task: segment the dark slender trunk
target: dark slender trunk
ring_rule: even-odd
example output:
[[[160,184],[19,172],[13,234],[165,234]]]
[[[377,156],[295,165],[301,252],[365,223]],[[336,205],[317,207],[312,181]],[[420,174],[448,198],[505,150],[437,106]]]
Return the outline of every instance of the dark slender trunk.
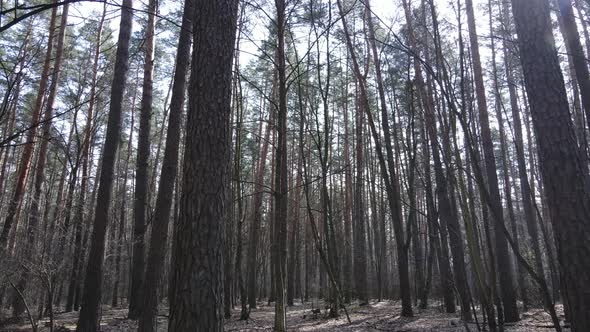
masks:
[[[292,223],[289,244],[289,254],[288,271],[287,275],[288,279],[287,290],[287,304],[293,307],[296,290],[295,287],[296,275],[300,274],[296,269],[298,258],[297,246],[300,239],[300,214],[299,212],[300,208],[299,204],[301,196],[302,176],[302,170],[301,159],[299,156],[298,161],[298,165],[296,171],[296,178],[295,189],[291,197],[292,211],[292,218],[291,216]]]
[[[170,216],[175,181],[178,170],[180,130],[182,122],[183,106],[185,96],[186,76],[189,67],[192,29],[192,19],[195,10],[194,0],[185,0],[183,17],[176,58],[176,63],[170,108],[163,163],[152,226],[143,293],[143,307],[138,326],[138,331],[145,332],[151,332],[156,331],[156,320],[158,309],[158,289],[160,285],[165,264],[165,260]]]
[[[352,164],[350,158],[350,132],[349,123],[348,98],[344,97],[344,150],[343,155],[345,166],[344,197],[344,238],[343,269],[342,273],[343,277],[343,287],[344,303],[350,303],[353,283],[352,277],[353,271],[352,241],[353,205],[353,191],[352,168]]]
[[[286,5],[285,0],[275,0],[277,15],[276,21],[277,27],[277,43],[276,66],[278,77],[278,99],[276,131],[277,135],[276,150],[276,166],[274,196],[274,228],[271,252],[272,260],[274,264],[273,269],[275,297],[276,297],[275,308],[274,330],[280,332],[286,331],[286,273],[288,206],[288,175],[287,152],[287,92],[285,36],[287,29]]]
[[[135,191],[133,209],[134,220],[133,231],[133,240],[130,293],[128,319],[138,319],[143,308],[142,287],[145,270],[145,244],[146,216],[149,204],[148,193],[148,171],[150,152],[150,123],[152,115],[153,85],[155,19],[157,6],[156,0],[150,0],[148,6],[148,17],[146,29],[144,63],[141,105],[139,124],[138,142],[136,164]]]
[[[83,304],[78,321],[77,332],[93,332],[99,330],[99,316],[102,287],[102,276],[105,242],[105,236],[109,218],[108,214],[111,203],[111,192],[114,174],[114,166],[121,129],[122,102],[125,88],[128,65],[129,42],[132,28],[132,0],[124,0],[123,3],[113,81],[111,90],[110,105],[106,136],[104,145],[97,200],[94,217],[94,224],[92,236],[92,241],[84,285]]]
[[[264,191],[264,183],[263,183],[269,146],[272,123],[274,123],[274,110],[269,105],[269,119],[266,126],[264,136],[260,142],[261,147],[254,177],[254,194],[252,198],[252,215],[250,219],[250,225],[248,247],[247,268],[247,279],[248,301],[250,309],[256,308],[257,297],[257,280],[258,248],[260,236],[260,230],[262,215],[261,209]],[[274,75],[271,91],[271,96],[275,96],[276,86],[276,72]]]
[[[492,217],[495,221],[493,229],[494,231],[496,255],[498,262],[499,286],[500,295],[504,309],[504,314],[505,322],[514,322],[519,320],[518,309],[516,303],[516,297],[512,281],[513,271],[509,256],[507,240],[502,231],[504,225],[503,210],[500,196],[493,144],[489,123],[488,110],[483,79],[482,66],[480,61],[478,40],[475,23],[475,19],[472,0],[466,0],[467,21],[469,30],[470,46],[472,56],[475,86],[477,105],[479,113],[479,120],[483,150],[487,188],[490,194],[491,202],[491,207],[494,211]],[[481,182],[480,186],[485,186]]]

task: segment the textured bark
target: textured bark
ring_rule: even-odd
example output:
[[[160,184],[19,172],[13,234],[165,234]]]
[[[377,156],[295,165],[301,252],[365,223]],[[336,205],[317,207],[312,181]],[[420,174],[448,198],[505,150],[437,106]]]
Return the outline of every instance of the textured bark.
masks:
[[[590,187],[587,170],[577,145],[572,122],[570,117],[566,91],[553,38],[548,4],[546,0],[512,0],[513,10],[527,92],[539,150],[539,163],[556,242],[566,296],[569,305],[572,331],[590,331],[590,294],[587,286],[590,281],[590,248],[586,245],[590,234]]]
[[[189,87],[189,107],[187,121],[179,217],[174,236],[173,261],[171,276],[172,291],[168,331],[223,331],[223,289],[224,271],[223,252],[230,180],[231,129],[230,124],[231,102],[231,79],[238,4],[237,0],[208,1],[196,0],[193,30],[193,47],[191,77]]]
[[[158,289],[160,285],[165,262],[166,246],[168,235],[168,226],[175,182],[178,168],[180,131],[182,121],[183,107],[185,96],[186,76],[189,66],[191,46],[192,20],[194,13],[194,0],[185,0],[183,17],[176,58],[176,66],[173,85],[163,162],[152,227],[143,294],[143,308],[139,322],[138,331],[143,332],[156,332],[156,320],[158,309]]]
[[[262,252],[261,259],[263,263],[263,278],[261,283],[262,287],[265,291],[268,290],[268,305],[275,301],[274,266],[275,262],[274,257],[272,252],[273,248],[275,221],[274,223],[275,213],[274,194],[276,190],[276,148],[272,148],[271,151],[270,177],[271,181],[270,186],[270,191],[273,195],[269,195],[267,204],[268,208],[268,217],[267,221],[268,227],[268,233],[265,234],[268,236],[268,243],[263,242],[263,244],[267,245],[265,250]],[[276,128],[276,123],[272,123],[273,127],[270,144],[271,147],[276,147]],[[265,292],[264,294],[260,294],[259,299],[267,296]],[[269,278],[269,283],[265,282],[267,277]],[[272,108],[276,109],[276,104],[274,104]]]
[[[146,215],[149,204],[148,193],[148,171],[150,152],[150,123],[152,115],[153,85],[154,52],[155,40],[155,18],[157,7],[156,0],[150,0],[148,6],[148,17],[146,29],[142,94],[139,124],[138,142],[136,164],[135,191],[133,209],[134,218],[132,260],[128,319],[138,319],[143,308],[142,287],[145,270],[145,245]]]
[[[102,163],[95,212],[93,231],[82,300],[83,304],[78,321],[77,332],[94,332],[99,330],[99,317],[102,287],[102,275],[104,256],[106,230],[109,218],[108,213],[111,202],[111,192],[114,174],[114,168],[121,128],[121,121],[123,94],[125,89],[128,64],[129,43],[132,26],[132,0],[124,0],[123,4],[115,64],[114,75],[111,89],[110,104],[106,136],[103,151]]]
[[[274,0],[277,13],[276,21],[277,35],[276,67],[278,78],[278,102],[276,131],[277,135],[276,154],[276,166],[274,196],[274,228],[271,252],[273,267],[274,286],[276,300],[275,309],[274,330],[280,332],[286,331],[286,273],[288,206],[288,175],[287,152],[287,85],[286,70],[285,37],[287,29],[286,4],[285,0]]]
[[[482,68],[479,53],[479,47],[472,1],[466,0],[467,21],[469,30],[470,47],[472,56],[477,106],[479,113],[479,122],[480,126],[487,185],[491,200],[491,204],[490,208],[495,210],[493,214],[496,256],[498,261],[498,268],[500,291],[500,295],[504,309],[504,318],[506,322],[514,322],[519,320],[518,309],[516,303],[516,298],[512,281],[513,270],[509,255],[507,241],[502,231],[504,224],[503,212],[496,170],[496,163],[489,122],[488,110],[483,79]]]

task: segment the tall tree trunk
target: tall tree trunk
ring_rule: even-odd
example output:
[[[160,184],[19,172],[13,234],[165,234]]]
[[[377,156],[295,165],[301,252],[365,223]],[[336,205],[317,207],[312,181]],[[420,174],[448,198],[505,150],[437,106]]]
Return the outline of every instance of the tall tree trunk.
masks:
[[[296,178],[294,190],[291,199],[292,208],[291,209],[292,213],[291,220],[292,220],[291,231],[289,242],[289,257],[287,279],[288,277],[287,292],[287,303],[290,307],[294,305],[295,291],[296,291],[295,286],[296,277],[300,272],[296,270],[296,265],[298,258],[297,246],[300,239],[300,207],[299,203],[301,197],[302,173],[301,157],[298,157],[297,169],[295,170],[296,174]]]
[[[541,249],[540,251],[539,237],[533,202],[534,198],[529,181],[525,158],[523,139],[522,124],[518,102],[518,97],[516,89],[516,82],[514,78],[514,68],[517,64],[512,52],[510,52],[507,41],[503,41],[503,49],[507,83],[509,93],[511,112],[513,120],[513,131],[515,143],[516,159],[518,170],[520,189],[525,220],[527,229],[533,249],[535,268],[538,275],[544,277],[544,272]],[[502,6],[504,26],[508,26],[509,14],[509,8],[506,4]],[[507,30],[505,36],[509,33]]]
[[[113,287],[112,306],[115,307],[118,305],[118,298],[121,260],[121,254],[122,248],[126,245],[122,241],[123,234],[127,223],[128,182],[129,174],[129,167],[132,151],[133,134],[135,130],[135,116],[137,89],[137,86],[135,86],[133,95],[131,102],[129,132],[126,149],[124,166],[118,170],[123,173],[118,176],[123,179],[119,189],[119,200],[120,204],[118,214],[119,212],[118,237],[114,245],[116,246],[114,256],[115,256],[114,269],[115,267]],[[81,232],[75,236],[77,237],[76,243],[79,248],[81,248],[76,251],[83,250],[82,242],[81,238],[82,236]],[[113,238],[115,230],[113,228],[112,234]],[[139,72],[137,69],[137,75],[138,77]]]
[[[323,128],[320,129],[318,118],[318,112],[315,112],[316,116],[316,122],[317,136],[315,140],[319,159],[321,176],[320,185],[320,200],[322,209],[323,233],[326,243],[326,252],[329,266],[328,269],[333,272],[337,283],[340,284],[340,276],[334,271],[339,271],[339,263],[338,256],[336,252],[336,237],[334,223],[334,215],[332,199],[328,188],[329,174],[331,167],[329,161],[332,143],[332,121],[330,117],[330,103],[329,98],[331,86],[331,51],[329,37],[332,18],[331,1],[328,1],[327,7],[328,13],[327,29],[325,35],[326,52],[325,75],[322,76],[322,66],[317,66],[317,79],[319,91],[322,102],[323,124]],[[329,316],[335,318],[339,316],[340,300],[336,287],[330,287],[329,302],[330,307]],[[321,62],[321,53],[319,43],[316,43],[317,57],[317,64]],[[315,21],[312,17],[312,24],[317,40],[320,38]],[[309,4],[313,9],[313,1]],[[325,274],[320,274],[321,277],[325,277]],[[320,271],[324,267],[320,265]]]
[[[381,68],[381,64],[376,44],[375,31],[370,4],[369,1],[366,2],[367,10],[368,41],[371,49],[372,58],[375,68],[377,87],[381,109],[382,114],[387,114],[387,105],[384,86],[384,82]],[[378,275],[379,299],[381,299],[382,277],[384,275],[385,255],[386,240],[384,237],[380,237],[377,241],[379,250],[378,265]],[[390,135],[389,131],[384,133],[385,136]],[[385,233],[383,228],[380,232],[384,235]],[[402,297],[404,297],[404,291],[402,291]],[[409,186],[413,187],[413,183]],[[384,130],[387,130],[385,126]],[[393,177],[393,174],[389,175]]]
[[[231,111],[231,78],[235,41],[238,0],[209,1],[196,0],[193,30],[193,48],[188,111],[179,217],[174,236],[172,274],[172,298],[170,304],[169,331],[223,331],[223,257],[226,211],[229,205],[231,137],[230,117]]]
[[[254,173],[254,193],[252,199],[252,215],[250,219],[250,225],[248,245],[247,274],[248,305],[250,309],[256,308],[257,296],[257,280],[258,248],[260,236],[260,230],[262,215],[261,211],[264,191],[264,177],[269,146],[271,129],[274,122],[274,113],[273,106],[269,105],[269,119],[266,126],[264,136],[260,141],[259,155],[257,165]],[[275,70],[271,91],[271,96],[275,96],[276,86],[276,72]]]
[[[587,286],[590,281],[590,249],[587,245],[587,240],[590,236],[590,227],[588,223],[590,216],[590,184],[584,162],[576,143],[573,125],[570,117],[566,91],[552,34],[549,6],[547,0],[512,0],[513,10],[527,92],[539,150],[540,167],[547,201],[553,226],[567,301],[569,305],[572,331],[590,331],[590,322],[587,318],[590,314],[590,294]]]
[[[349,54],[353,60],[352,64],[355,69],[356,88],[355,117],[355,172],[353,202],[353,211],[352,215],[353,223],[352,227],[353,231],[353,264],[354,294],[361,303],[368,303],[367,284],[367,254],[365,234],[364,187],[364,133],[364,109],[365,105],[361,102],[358,90],[358,87],[364,86],[364,76],[360,70],[352,42],[350,37],[348,31],[341,2],[338,0],[337,3],[340,15],[347,38],[347,49]]]
[[[500,85],[497,68],[496,55],[496,46],[495,41],[493,38],[490,45],[491,51],[493,87],[495,104],[495,113],[498,124],[499,137],[500,141],[500,153],[501,171],[503,179],[503,186],[510,225],[513,231],[511,235],[516,243],[519,243],[515,217],[513,199],[512,195],[510,173],[507,158],[509,157],[502,113],[503,109]],[[516,279],[523,303],[526,308],[527,305],[526,285],[524,280],[523,269],[521,265],[516,262]],[[490,31],[494,34],[493,25],[493,10],[491,1],[488,0],[489,22]],[[519,247],[517,245],[515,255],[521,255]]]
[[[435,208],[434,199],[432,189],[431,169],[430,164],[430,156],[428,146],[428,138],[426,133],[426,129],[423,129],[422,137],[423,139],[422,148],[424,180],[424,192],[426,203],[426,218],[428,222],[429,254],[428,262],[429,261],[425,284],[419,295],[420,299],[419,308],[426,309],[428,305],[428,298],[430,290],[430,286],[432,277],[432,265],[436,254],[441,251],[440,245],[438,215]],[[437,261],[439,264],[439,271],[442,275],[441,278],[443,282],[450,279],[449,272],[450,274],[449,261],[443,262],[447,265],[441,265],[441,256]],[[445,288],[443,296],[446,304],[449,297],[452,299],[452,293],[449,294]]]
[[[118,228],[113,228],[118,225],[114,222],[113,222],[111,234],[113,242],[110,246],[114,246],[114,264],[112,295],[111,306],[116,308],[119,304],[119,289],[123,287],[119,287],[121,276],[120,277],[121,266],[122,250],[125,245],[123,238],[127,217],[127,202],[128,198],[127,191],[127,184],[129,173],[129,163],[131,155],[132,139],[134,128],[134,104],[131,109],[131,121],[129,129],[129,135],[124,164],[123,168],[119,170],[122,174],[122,183],[119,190],[119,199],[120,205],[119,209]],[[115,232],[117,236],[115,240]],[[121,153],[119,157],[121,159]],[[112,221],[117,221],[116,219]]]
[[[286,258],[288,210],[288,176],[287,153],[287,91],[285,38],[287,27],[286,4],[285,0],[275,0],[277,15],[276,19],[277,29],[277,43],[276,66],[278,78],[278,100],[276,133],[277,131],[275,185],[274,194],[274,230],[271,253],[273,263],[274,287],[276,299],[275,304],[274,330],[280,332],[286,331]]]
[[[343,279],[343,294],[345,303],[350,303],[353,283],[352,281],[353,269],[352,245],[353,199],[352,164],[350,158],[350,130],[349,121],[348,98],[346,91],[344,95],[343,115],[344,117],[344,149],[343,154],[345,171],[344,187],[345,202],[344,203],[344,238],[343,269],[342,273]],[[345,82],[343,88],[346,89],[348,82]]]
[[[109,208],[111,204],[111,199],[114,168],[121,128],[122,102],[125,88],[129,57],[129,44],[132,26],[132,0],[124,0],[123,3],[116,58],[110,100],[110,107],[102,160],[101,172],[94,218],[94,224],[89,257],[84,286],[83,299],[83,306],[78,321],[77,332],[94,332],[99,330],[99,316],[102,287],[102,274],[104,257],[105,237],[109,216]]]
[[[75,300],[76,288],[79,283],[79,272],[81,269],[82,264],[80,262],[83,258],[81,259],[82,232],[83,228],[82,220],[75,220],[73,238],[74,242],[73,259],[71,265],[71,270],[68,291],[66,299],[65,311],[69,313],[73,309]],[[55,259],[57,261],[61,258],[64,253],[64,244],[68,237],[70,225],[71,215],[70,211],[73,205],[77,176],[77,167],[71,170],[70,178],[68,186],[68,191],[66,195],[65,213],[65,217],[60,236],[62,240],[59,245]]]
[[[357,299],[362,303],[368,303],[367,284],[367,254],[365,232],[365,222],[364,175],[364,128],[365,127],[363,105],[357,102],[355,114],[355,163],[356,171],[354,183],[353,208],[353,259],[354,293]]]
[[[158,309],[158,290],[165,262],[166,246],[168,235],[168,223],[170,216],[175,179],[178,171],[180,128],[181,127],[186,83],[186,74],[189,68],[192,27],[193,23],[192,19],[195,14],[195,5],[194,0],[185,0],[183,17],[176,58],[176,65],[170,108],[163,163],[152,226],[143,293],[143,309],[139,320],[138,331],[143,332],[156,332],[156,320]]]
[[[240,78],[236,77],[234,81],[235,99],[237,115],[237,121],[235,135],[236,138],[235,143],[234,166],[233,172],[235,184],[235,194],[237,205],[237,217],[238,221],[236,235],[236,248],[234,264],[235,277],[237,278],[237,285],[240,295],[240,301],[241,307],[240,320],[247,320],[249,317],[248,296],[244,282],[244,276],[242,275],[243,247],[243,229],[245,218],[245,211],[241,178],[242,166],[242,152],[244,116],[244,98]],[[245,21],[245,6],[241,6],[241,10],[239,18],[238,29],[241,29]],[[238,44],[240,40],[241,30],[238,33]],[[235,60],[239,65],[239,56]]]
[[[504,318],[505,322],[514,322],[519,320],[518,309],[516,303],[516,298],[512,281],[513,270],[510,260],[507,241],[505,236],[502,231],[504,224],[503,212],[499,189],[494,151],[489,122],[488,111],[481,63],[479,53],[479,48],[475,22],[475,18],[472,0],[466,0],[467,21],[469,31],[470,47],[472,56],[477,106],[479,113],[479,119],[487,184],[487,189],[490,193],[491,203],[490,208],[495,210],[493,214],[496,256],[498,261],[498,268],[500,291],[500,295],[504,309]]]
[[[268,305],[275,301],[275,289],[274,266],[275,262],[272,251],[273,249],[274,234],[275,221],[274,223],[275,214],[274,193],[276,190],[276,148],[271,150],[270,191],[274,195],[270,195],[267,202],[268,210],[267,215],[268,233],[266,234],[268,237],[268,242],[263,241],[263,244],[269,244],[261,256],[262,261],[266,263],[268,257],[268,265],[264,265],[262,285],[261,289],[268,289]],[[270,144],[271,147],[276,147],[276,123],[272,123],[273,127]],[[266,277],[269,276],[269,284],[266,283]],[[276,104],[274,104],[272,108],[276,108]]]
[[[146,29],[143,80],[141,106],[140,114],[136,166],[135,191],[133,209],[134,215],[131,278],[128,319],[138,319],[143,308],[142,286],[145,270],[145,245],[146,215],[149,204],[148,193],[148,171],[150,152],[150,123],[152,115],[153,85],[153,80],[155,33],[155,19],[157,7],[156,0],[149,0],[148,9],[148,17]]]

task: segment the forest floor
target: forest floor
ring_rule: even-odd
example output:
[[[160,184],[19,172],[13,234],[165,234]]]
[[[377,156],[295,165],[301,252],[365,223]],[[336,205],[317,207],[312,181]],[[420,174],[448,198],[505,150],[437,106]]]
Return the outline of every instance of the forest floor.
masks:
[[[458,314],[447,314],[442,312],[441,307],[433,307],[423,310],[415,308],[415,317],[407,318],[399,316],[401,308],[399,302],[391,302],[387,301],[379,302],[373,301],[369,305],[361,306],[354,304],[347,306],[353,324],[348,324],[346,317],[343,312],[339,319],[328,319],[324,317],[325,312],[323,308],[320,315],[313,315],[312,309],[325,307],[316,303],[297,304],[288,308],[287,321],[289,331],[343,331],[347,332],[358,331],[443,332],[479,331],[476,323],[465,323],[460,320]],[[226,320],[225,331],[272,331],[274,312],[274,306],[261,303],[257,309],[252,311],[248,321],[242,321],[238,320],[240,313],[238,309],[234,311],[231,319]],[[548,314],[541,309],[532,309],[521,314],[521,319],[518,323],[505,325],[505,331],[515,332],[536,331],[554,331],[553,325]],[[104,307],[101,322],[102,332],[112,332],[135,331],[138,322],[126,319],[127,309],[113,309],[109,307]],[[74,331],[78,313],[58,313],[55,318],[55,332],[61,332]],[[32,330],[29,324],[24,323],[14,325],[0,326],[0,332],[27,332]],[[158,331],[167,331],[167,315],[164,313],[158,317]],[[47,320],[41,320],[39,324],[39,332],[45,332],[50,330],[46,326]],[[557,306],[558,312],[563,320],[561,306]]]

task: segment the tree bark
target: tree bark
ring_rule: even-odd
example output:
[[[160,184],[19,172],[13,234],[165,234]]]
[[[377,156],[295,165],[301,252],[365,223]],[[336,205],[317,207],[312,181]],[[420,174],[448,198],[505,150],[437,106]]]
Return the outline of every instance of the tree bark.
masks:
[[[264,136],[260,142],[259,156],[254,178],[254,193],[252,199],[252,214],[250,221],[249,239],[247,265],[248,269],[247,274],[248,304],[250,309],[256,308],[257,296],[257,280],[258,248],[260,236],[260,229],[262,218],[262,203],[264,195],[264,175],[266,166],[266,162],[270,140],[270,135],[274,120],[274,113],[273,106],[269,105],[269,119],[267,123]],[[273,81],[271,91],[271,98],[274,98],[276,90],[276,70],[273,76]]]
[[[189,87],[189,107],[186,128],[186,134],[179,217],[174,236],[172,274],[171,272],[172,293],[168,331],[223,331],[223,279],[224,270],[223,253],[230,181],[231,131],[230,123],[231,105],[231,81],[237,19],[238,0],[209,1],[197,0],[195,4],[195,12],[193,30],[193,47],[191,77]]]
[[[148,171],[150,152],[150,123],[152,115],[153,85],[154,52],[155,40],[155,18],[157,7],[156,0],[149,0],[148,7],[148,18],[146,28],[142,94],[139,122],[138,145],[137,149],[135,187],[133,210],[134,215],[131,277],[128,319],[138,319],[143,308],[142,291],[142,286],[145,270],[145,245],[146,215],[149,204],[148,193]]]
[[[143,294],[143,308],[139,321],[138,332],[156,332],[156,320],[158,309],[158,290],[165,262],[166,246],[168,235],[168,225],[176,176],[178,171],[180,129],[182,121],[183,107],[185,96],[186,76],[189,66],[191,47],[192,19],[195,14],[195,7],[194,0],[185,0],[183,16],[176,58],[176,66],[173,85],[163,162],[152,227]]]
[[[296,291],[295,287],[296,275],[300,273],[300,272],[296,270],[296,265],[298,258],[297,246],[300,239],[300,206],[299,204],[301,196],[302,176],[302,172],[301,157],[298,157],[298,163],[297,163],[295,187],[291,199],[292,209],[292,215],[291,219],[292,221],[291,232],[289,242],[289,257],[287,279],[288,277],[287,292],[287,303],[290,307],[294,305],[295,291]]]
[[[526,87],[539,149],[539,157],[541,173],[557,246],[567,301],[569,305],[572,331],[590,331],[590,321],[586,318],[590,317],[590,294],[587,286],[590,281],[590,249],[587,245],[587,240],[590,236],[590,184],[584,160],[577,146],[572,122],[570,117],[567,96],[552,33],[549,6],[547,0],[512,0],[513,9]]]
[[[494,151],[489,122],[488,111],[481,63],[479,53],[479,48],[472,0],[466,0],[467,21],[469,30],[470,47],[472,56],[474,76],[477,105],[479,113],[479,122],[480,126],[487,185],[491,198],[491,208],[495,210],[492,217],[495,219],[494,228],[496,256],[498,261],[498,268],[500,291],[500,295],[504,309],[504,314],[505,322],[514,322],[519,320],[518,309],[516,303],[516,298],[512,281],[513,270],[510,261],[507,242],[506,238],[502,232],[504,225],[503,210],[500,196]]]
[[[99,317],[102,287],[102,275],[104,256],[106,230],[109,218],[108,214],[111,203],[111,195],[114,172],[114,166],[121,129],[122,102],[125,88],[129,57],[129,44],[132,27],[132,0],[124,0],[123,3],[117,50],[115,63],[114,74],[111,90],[110,103],[106,136],[104,145],[99,184],[90,251],[83,292],[83,306],[78,321],[77,332],[94,332],[99,330]]]
[[[524,213],[524,217],[531,244],[533,249],[535,268],[539,276],[544,277],[544,271],[542,258],[542,254],[540,248],[537,221],[535,217],[534,206],[533,202],[534,198],[528,177],[528,172],[526,168],[525,153],[523,139],[522,124],[518,102],[518,97],[516,89],[516,82],[514,78],[514,67],[517,65],[515,57],[508,47],[508,44],[504,39],[503,44],[503,48],[506,76],[509,94],[511,111],[513,122],[513,130],[515,145],[516,159],[518,171],[520,188]],[[506,3],[502,7],[503,26],[508,26],[509,14],[509,8]],[[504,35],[508,36],[510,32],[506,31]],[[524,296],[522,301],[526,303]]]
[[[287,29],[286,6],[285,0],[275,0],[276,11],[277,43],[276,66],[278,78],[278,101],[276,130],[277,134],[276,156],[276,166],[274,196],[274,230],[271,253],[274,263],[273,267],[275,298],[275,308],[274,331],[283,332],[287,330],[286,321],[286,256],[288,212],[288,176],[287,153],[287,89],[285,43],[285,36]]]
[[[353,197],[352,164],[350,160],[350,131],[349,124],[348,101],[346,94],[345,93],[344,114],[344,150],[343,155],[345,166],[344,195],[345,195],[344,210],[344,235],[343,272],[343,294],[345,303],[350,303],[353,283],[352,280],[353,267],[352,248],[352,229]],[[347,84],[343,86],[346,88]]]

